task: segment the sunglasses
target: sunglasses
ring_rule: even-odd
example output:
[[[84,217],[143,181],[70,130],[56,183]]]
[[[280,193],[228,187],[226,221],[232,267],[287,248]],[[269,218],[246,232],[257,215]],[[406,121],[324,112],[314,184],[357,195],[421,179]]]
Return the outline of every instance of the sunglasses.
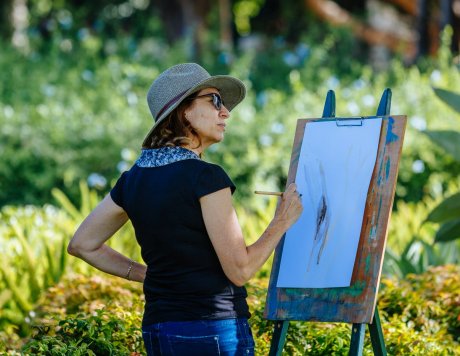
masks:
[[[202,97],[208,97],[206,96],[212,97],[212,103],[216,110],[220,111],[223,105],[223,101],[220,95],[219,95],[215,93],[211,93],[209,94],[205,94],[193,97],[193,98],[190,99],[193,100]]]

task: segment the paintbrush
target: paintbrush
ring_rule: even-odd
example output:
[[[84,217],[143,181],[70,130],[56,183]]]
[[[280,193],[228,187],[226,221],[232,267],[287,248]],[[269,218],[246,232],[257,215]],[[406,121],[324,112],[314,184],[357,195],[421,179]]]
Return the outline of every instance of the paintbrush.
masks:
[[[256,191],[258,190],[254,191],[255,194],[266,195],[282,196],[283,194],[283,192],[276,192],[260,191]]]

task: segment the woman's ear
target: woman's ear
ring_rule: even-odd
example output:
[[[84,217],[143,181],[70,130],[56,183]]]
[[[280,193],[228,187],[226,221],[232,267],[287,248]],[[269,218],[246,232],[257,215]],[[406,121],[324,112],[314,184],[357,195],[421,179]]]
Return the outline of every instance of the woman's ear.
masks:
[[[189,115],[189,113],[186,109],[184,112],[184,118],[189,122],[190,122]]]

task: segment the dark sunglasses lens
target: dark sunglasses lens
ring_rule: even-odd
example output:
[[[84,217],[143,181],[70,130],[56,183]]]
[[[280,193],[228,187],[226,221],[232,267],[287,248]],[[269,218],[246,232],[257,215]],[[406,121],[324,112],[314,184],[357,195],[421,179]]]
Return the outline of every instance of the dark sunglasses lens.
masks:
[[[212,94],[213,104],[217,110],[221,110],[222,106],[222,100],[220,96],[216,94]]]

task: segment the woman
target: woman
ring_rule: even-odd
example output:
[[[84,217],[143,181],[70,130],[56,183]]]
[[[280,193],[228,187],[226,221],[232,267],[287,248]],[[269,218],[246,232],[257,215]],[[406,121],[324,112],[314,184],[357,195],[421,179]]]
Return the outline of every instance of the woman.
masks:
[[[254,343],[247,320],[249,315],[244,285],[266,261],[284,233],[298,218],[303,208],[293,183],[283,195],[272,221],[260,238],[252,245],[246,247],[232,203],[231,195],[236,187],[221,167],[201,160],[201,156],[208,146],[222,141],[230,112],[245,96],[245,85],[238,79],[228,76],[212,76],[197,64],[187,63],[173,66],[158,76],[150,88],[147,99],[155,124],[143,142],[143,150],[135,165],[121,176],[111,191],[79,227],[69,245],[68,252],[79,257],[102,271],[134,281],[143,282],[146,301],[142,327],[144,340],[148,355],[253,355]],[[129,218],[132,222],[144,261],[147,265],[138,264],[104,244]]]

